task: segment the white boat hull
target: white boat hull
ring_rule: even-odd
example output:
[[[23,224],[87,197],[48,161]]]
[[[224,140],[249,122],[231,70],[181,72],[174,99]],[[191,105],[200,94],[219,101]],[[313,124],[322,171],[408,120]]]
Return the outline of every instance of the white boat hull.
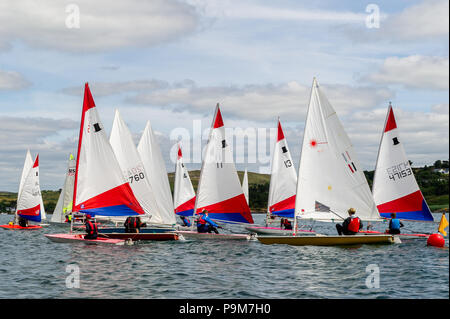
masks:
[[[210,240],[250,240],[254,237],[248,234],[226,234],[204,233],[200,233],[193,231],[176,231],[177,234],[181,235],[186,239]]]

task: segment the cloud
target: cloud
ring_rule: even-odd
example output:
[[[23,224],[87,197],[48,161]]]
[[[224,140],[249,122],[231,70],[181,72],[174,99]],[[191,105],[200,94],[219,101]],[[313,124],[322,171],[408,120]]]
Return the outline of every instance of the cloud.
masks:
[[[194,32],[197,27],[198,16],[193,7],[175,0],[163,0],[141,1],[137,0],[123,1],[117,1],[99,0],[95,1],[79,0],[74,3],[79,9],[79,28],[67,28],[66,21],[70,27],[70,21],[74,21],[73,16],[73,8],[66,13],[66,8],[72,1],[59,1],[43,0],[38,2],[31,0],[16,1],[12,0],[5,0],[0,2],[0,20],[2,24],[0,31],[0,48],[6,48],[18,39],[33,47],[80,52],[93,52],[130,47],[151,47],[180,37]]]
[[[136,96],[127,98],[127,102],[137,104],[172,108],[176,110],[189,110],[195,113],[209,112],[216,103],[221,102],[223,113],[239,118],[246,118],[258,121],[270,121],[279,116],[287,121],[298,121],[305,118],[310,92],[310,86],[301,84],[295,81],[279,84],[246,85],[242,86],[227,85],[219,86],[199,86],[191,81],[184,85],[182,84],[172,85],[167,89],[137,94]],[[370,108],[392,97],[393,93],[389,90],[384,88],[362,87],[355,87],[344,85],[326,85],[322,87],[332,103],[343,115],[354,108]]]
[[[19,90],[30,86],[31,84],[30,82],[23,77],[20,73],[12,71],[6,71],[0,70],[0,90]]]
[[[252,3],[251,1],[230,1],[222,0],[218,1],[202,0],[189,0],[188,3],[195,5],[204,16],[214,18],[247,19],[270,20],[304,21],[341,22],[357,22],[362,23],[365,19],[366,15],[362,13],[356,13],[349,11],[340,11],[324,10],[318,9],[314,10],[303,8],[281,8],[274,6],[270,6]]]
[[[399,14],[391,16],[385,21],[385,25],[383,27],[385,34],[389,34],[392,38],[406,40],[412,40],[416,41],[420,39],[426,39],[443,36],[448,37],[449,29],[449,4],[448,0],[428,0],[407,8]]]
[[[390,57],[386,59],[380,69],[376,73],[368,75],[365,79],[374,83],[383,84],[399,84],[409,88],[435,89],[438,90],[448,90],[449,86],[449,59],[442,57],[432,57],[426,56],[415,55],[402,58],[396,57]]]
[[[156,90],[164,89],[169,86],[168,82],[164,81],[151,79],[152,80],[119,81],[121,82],[100,82],[88,83],[92,91],[95,92],[95,96],[105,96],[127,92],[149,91]],[[77,87],[73,87],[62,89],[61,92],[69,95],[78,96],[83,96],[84,86]]]
[[[75,121],[65,119],[61,120],[57,120],[46,118],[27,118],[0,116],[0,190],[17,191],[21,172],[27,148],[31,150],[33,158],[38,152],[40,155],[41,184],[44,189],[56,189],[60,188],[63,181],[65,169],[67,162],[67,156],[76,150],[76,139],[72,138],[72,135],[80,125]],[[66,137],[65,131],[69,131],[69,137]]]
[[[364,25],[340,25],[337,29],[356,41],[369,43],[375,41],[389,42],[396,46],[398,43],[431,41],[435,39],[447,38],[449,33],[449,4],[448,0],[425,0],[421,2],[407,7],[401,12],[390,14],[384,14],[385,6],[379,4],[380,14],[380,19],[379,28],[368,28]]]

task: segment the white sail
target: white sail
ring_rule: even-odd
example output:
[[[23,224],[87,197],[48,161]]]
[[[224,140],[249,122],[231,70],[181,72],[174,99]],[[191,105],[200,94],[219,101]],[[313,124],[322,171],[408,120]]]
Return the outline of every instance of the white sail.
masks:
[[[17,202],[17,215],[27,219],[28,220],[36,222],[40,222],[42,220],[41,213],[41,204],[42,200],[40,187],[39,182],[39,155],[37,155],[35,162],[29,170],[27,175],[22,186],[21,192]]]
[[[417,183],[414,174],[407,157],[400,138],[392,106],[389,106],[379,150],[372,189],[374,198],[381,216],[389,218],[391,213],[397,213],[397,218],[422,221],[434,221],[433,216]]]
[[[252,217],[234,164],[232,150],[226,140],[225,133],[225,129],[218,104],[216,110],[207,145],[205,150],[197,193],[197,198],[194,212],[198,213],[204,209],[208,211],[211,218],[224,221],[247,223],[253,223]]]
[[[190,179],[189,174],[183,162],[182,155],[181,146],[182,145],[178,144],[178,153],[175,172],[174,187],[174,201],[175,213],[178,215],[188,216],[192,216],[194,211],[195,201],[196,196]]]
[[[149,121],[148,121],[138,145],[137,149],[144,165],[145,170],[149,177],[150,185],[154,193],[161,217],[164,224],[176,224],[173,201],[165,163],[158,143],[154,135]]]
[[[339,220],[348,217],[347,210],[352,207],[356,209],[356,215],[363,220],[381,220],[375,204],[367,181],[358,161],[351,142],[337,116],[336,112],[321,91],[314,78],[304,133],[299,170],[295,211],[296,216],[324,221]]]
[[[51,220],[52,223],[65,223],[65,216],[70,213],[72,209],[73,193],[74,182],[76,166],[76,162],[72,154],[70,154],[64,184],[58,199],[57,204],[54,210]]]
[[[243,192],[247,202],[248,205],[249,203],[249,197],[248,180],[248,174],[247,169],[245,169],[243,178],[242,185]]]
[[[28,175],[29,170],[32,168],[33,164],[33,160],[32,158],[29,150],[27,150],[27,151],[24,164],[22,171],[19,187],[18,193],[18,197],[20,197],[21,192],[23,188],[23,186]]]
[[[116,110],[110,138],[110,143],[124,175],[128,180],[136,198],[145,212],[147,217],[151,223],[163,223],[151,186],[149,182],[149,178],[133,140],[132,135],[122,118],[118,110]]]
[[[272,160],[271,175],[268,202],[268,213],[284,217],[294,217],[296,191],[297,189],[297,174],[294,166],[289,148],[282,129],[280,121],[278,119],[278,128],[277,141],[275,146]]]

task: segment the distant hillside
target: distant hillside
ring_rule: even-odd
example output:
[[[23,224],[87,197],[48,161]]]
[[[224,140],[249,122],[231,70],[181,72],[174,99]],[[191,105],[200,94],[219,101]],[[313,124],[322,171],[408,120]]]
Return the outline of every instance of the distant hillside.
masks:
[[[418,168],[413,169],[418,183],[430,207],[434,211],[448,211],[449,205],[449,186],[448,161],[436,161],[435,165]],[[270,179],[270,175],[248,172],[249,184],[250,209],[254,212],[265,212],[267,208],[267,203]],[[15,211],[17,193],[8,192],[0,192],[0,212],[4,212]],[[43,191],[43,199],[46,211],[50,213],[54,210],[59,195],[59,191]],[[196,191],[200,174],[199,170],[189,171],[189,175]],[[364,171],[370,187],[372,186],[374,171]],[[174,173],[169,173],[169,181],[173,193]],[[238,173],[241,182],[242,181],[244,172],[240,171]],[[446,174],[441,171],[437,171],[440,169],[447,169]]]

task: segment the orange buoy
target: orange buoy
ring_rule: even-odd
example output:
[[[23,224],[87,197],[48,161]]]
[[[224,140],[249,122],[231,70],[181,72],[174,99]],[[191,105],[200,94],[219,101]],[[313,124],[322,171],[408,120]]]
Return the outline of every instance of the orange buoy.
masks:
[[[445,240],[443,236],[439,233],[435,233],[431,235],[430,235],[427,241],[427,245],[437,247],[444,247],[445,243]]]

